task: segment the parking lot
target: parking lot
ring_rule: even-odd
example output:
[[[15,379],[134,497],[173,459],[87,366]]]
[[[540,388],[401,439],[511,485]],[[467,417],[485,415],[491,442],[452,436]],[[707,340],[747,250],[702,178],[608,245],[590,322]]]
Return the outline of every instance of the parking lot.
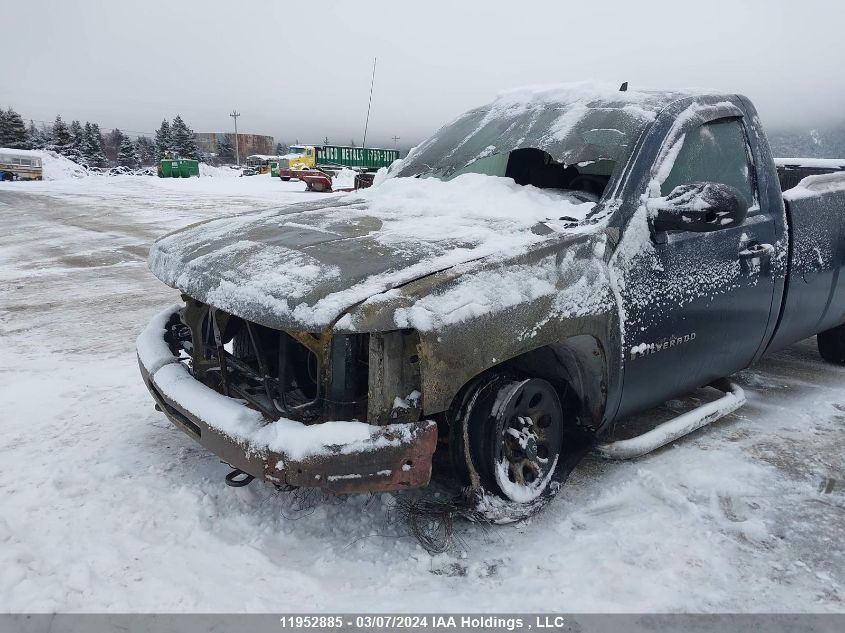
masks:
[[[223,485],[229,468],[174,428],[155,410],[138,374],[134,338],[152,315],[179,297],[147,272],[145,257],[151,241],[160,234],[203,218],[303,199],[302,185],[257,178],[205,178],[164,182],[150,177],[91,177],[50,182],[0,184],[0,416],[3,476],[0,482],[0,592],[9,611],[284,611],[308,606],[311,611],[352,611],[372,608],[365,596],[380,595],[383,610],[430,611],[842,611],[845,579],[845,369],[822,363],[812,339],[780,351],[734,378],[748,393],[748,405],[718,423],[652,455],[630,462],[607,462],[591,454],[577,467],[555,501],[540,515],[506,528],[459,522],[451,549],[433,558],[421,548],[394,511],[398,495],[361,495],[348,498],[282,493],[258,482],[238,490]],[[636,427],[692,404],[677,400],[627,423]]]

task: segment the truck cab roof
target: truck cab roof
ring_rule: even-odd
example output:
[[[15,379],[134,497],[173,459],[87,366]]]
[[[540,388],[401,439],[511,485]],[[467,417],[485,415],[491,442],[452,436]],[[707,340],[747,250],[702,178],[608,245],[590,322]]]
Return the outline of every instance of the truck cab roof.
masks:
[[[519,150],[532,149],[545,152],[551,160],[565,166],[582,165],[604,161],[612,165],[627,156],[639,136],[657,117],[662,110],[672,103],[691,97],[713,97],[716,93],[704,91],[619,90],[615,85],[578,83],[553,86],[528,87],[500,93],[493,101],[462,114],[412,151],[401,166],[398,176],[433,176],[449,178],[466,171],[468,167],[481,162],[468,170],[488,173],[484,161]]]

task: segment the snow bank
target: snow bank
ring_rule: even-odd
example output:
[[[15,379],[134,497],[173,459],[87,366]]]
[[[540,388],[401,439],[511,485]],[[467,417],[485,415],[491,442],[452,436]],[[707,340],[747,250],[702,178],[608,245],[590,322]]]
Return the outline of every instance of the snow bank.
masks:
[[[85,167],[51,150],[27,150],[0,148],[0,152],[6,151],[40,158],[43,166],[43,180],[52,181],[93,176],[110,175],[107,170],[103,171],[95,170],[90,171]],[[206,177],[236,177],[240,176],[240,171],[224,167],[220,167],[199,163],[200,175]]]
[[[200,163],[199,166],[200,176],[205,177],[239,177],[241,172],[239,169],[233,169],[227,166],[215,166],[204,163]]]
[[[357,172],[351,169],[345,168],[335,174],[332,180],[332,187],[334,190],[345,189],[351,189],[355,187],[355,177],[357,176]]]
[[[89,174],[84,167],[53,151],[47,150],[28,150],[0,148],[0,152],[7,152],[40,158],[42,162],[43,174],[43,179],[49,181],[83,177]]]

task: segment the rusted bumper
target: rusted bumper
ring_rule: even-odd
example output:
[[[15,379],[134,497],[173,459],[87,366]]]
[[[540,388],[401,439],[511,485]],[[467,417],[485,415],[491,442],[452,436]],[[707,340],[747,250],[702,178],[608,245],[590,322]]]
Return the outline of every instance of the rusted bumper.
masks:
[[[307,426],[288,420],[264,423],[255,435],[259,437],[276,437],[272,447],[245,434],[227,432],[207,418],[214,418],[217,410],[224,410],[229,419],[239,416],[238,407],[243,408],[243,418],[254,421],[259,414],[237,400],[222,395],[192,378],[185,367],[171,354],[163,340],[164,328],[160,326],[172,312],[165,311],[154,319],[138,339],[138,358],[142,377],[159,408],[174,425],[231,466],[257,478],[274,483],[302,487],[317,487],[336,493],[350,493],[399,490],[425,486],[430,481],[432,457],[437,443],[437,425],[431,420],[375,427],[362,422],[343,422],[345,434],[338,443],[309,441],[308,433],[326,437],[320,423]],[[294,430],[300,448],[293,454],[278,446],[280,437],[284,444],[285,432],[273,433],[272,425],[281,423]],[[302,452],[303,439],[306,444],[319,444],[319,450]],[[162,336],[160,341],[153,340],[156,335]],[[191,402],[201,405],[191,408]]]

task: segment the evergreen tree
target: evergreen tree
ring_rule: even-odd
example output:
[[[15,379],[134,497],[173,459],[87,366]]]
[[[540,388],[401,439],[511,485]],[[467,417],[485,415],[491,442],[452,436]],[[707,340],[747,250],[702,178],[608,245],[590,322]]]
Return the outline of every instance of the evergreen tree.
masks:
[[[155,164],[156,160],[156,149],[154,143],[148,138],[144,136],[139,136],[135,143],[138,159],[141,165],[146,166]]]
[[[71,123],[68,129],[72,139],[64,154],[68,158],[77,162],[82,162],[82,147],[84,140],[84,131],[79,121],[74,119]]]
[[[61,154],[64,154],[71,149],[71,146],[74,140],[67,126],[62,120],[60,115],[57,115],[56,119],[52,127],[51,138],[51,144],[54,149]]]
[[[103,150],[103,139],[98,123],[91,123],[91,138],[90,145],[94,148],[93,159],[93,165],[99,167],[103,167],[107,165],[107,159]]]
[[[276,155],[280,156],[285,155],[288,151],[288,146],[282,143],[283,142],[278,142],[275,149]]]
[[[157,162],[165,158],[166,152],[171,151],[171,132],[170,125],[167,120],[163,120],[159,130],[156,131],[155,136],[155,158]]]
[[[125,135],[118,129],[116,128],[107,134],[104,140],[104,151],[106,156],[110,161],[119,163],[119,158],[118,158]]]
[[[28,144],[26,126],[20,114],[15,111],[10,107],[6,112],[4,124],[6,139],[5,146],[18,149],[28,149]]]
[[[91,126],[90,122],[86,122],[83,129],[82,133],[79,138],[79,143],[77,161],[85,165],[93,165],[93,154],[95,153],[95,149],[93,146]]]
[[[223,135],[221,140],[218,144],[218,157],[221,162],[230,163],[235,161],[235,154],[233,144],[228,135]]]
[[[198,159],[198,150],[193,132],[184,122],[178,114],[174,119],[170,127],[172,148],[181,158]]]
[[[83,164],[94,167],[102,167],[106,165],[106,158],[102,148],[102,141],[98,125],[86,122],[83,128],[82,139],[80,147],[79,158]]]
[[[40,149],[39,144],[39,132],[35,125],[33,120],[30,120],[30,123],[28,127],[26,132],[27,136],[27,142],[30,149]]]
[[[133,168],[137,167],[138,163],[138,157],[135,144],[132,140],[125,136],[123,136],[117,155],[117,161],[118,165]]]
[[[31,149],[44,149],[46,146],[48,141],[45,137],[42,131],[37,128],[31,119],[27,132],[27,138],[28,144]]]

